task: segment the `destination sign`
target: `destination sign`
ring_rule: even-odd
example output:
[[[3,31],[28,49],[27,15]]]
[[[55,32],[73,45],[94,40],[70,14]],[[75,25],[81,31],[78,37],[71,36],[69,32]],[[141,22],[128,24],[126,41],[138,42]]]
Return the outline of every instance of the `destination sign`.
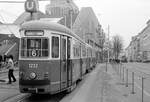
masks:
[[[44,32],[39,30],[38,31],[30,30],[28,31],[26,31],[25,34],[27,36],[43,36],[44,34]]]

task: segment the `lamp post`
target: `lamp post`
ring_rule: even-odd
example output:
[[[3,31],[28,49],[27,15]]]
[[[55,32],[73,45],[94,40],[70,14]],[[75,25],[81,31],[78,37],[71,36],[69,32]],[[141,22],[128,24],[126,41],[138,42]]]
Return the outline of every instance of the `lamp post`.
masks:
[[[70,29],[72,30],[73,21],[72,23],[73,15],[73,7],[70,11],[69,9],[70,21]]]

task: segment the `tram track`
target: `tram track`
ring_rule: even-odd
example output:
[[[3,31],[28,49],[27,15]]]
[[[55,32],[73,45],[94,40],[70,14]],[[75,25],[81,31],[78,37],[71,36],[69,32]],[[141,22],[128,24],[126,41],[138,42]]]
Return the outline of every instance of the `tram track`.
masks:
[[[59,102],[67,95],[63,93],[59,93],[54,95],[46,94],[35,94],[33,95],[31,94],[27,96],[23,97],[16,101],[11,101],[14,102]]]
[[[26,98],[31,96],[32,95],[23,94],[17,93],[19,94],[15,94],[8,97],[2,100],[2,102],[22,102],[22,100],[24,100]]]
[[[26,96],[25,96],[15,102],[24,102],[22,101],[29,97],[31,96],[31,94]]]

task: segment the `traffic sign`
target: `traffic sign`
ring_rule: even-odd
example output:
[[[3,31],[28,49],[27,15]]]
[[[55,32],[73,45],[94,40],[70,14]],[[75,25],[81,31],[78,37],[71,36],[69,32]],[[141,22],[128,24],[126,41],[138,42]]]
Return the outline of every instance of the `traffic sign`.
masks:
[[[32,12],[30,13],[35,12],[39,11],[39,5],[37,0],[27,0],[25,3],[25,10],[28,12]]]

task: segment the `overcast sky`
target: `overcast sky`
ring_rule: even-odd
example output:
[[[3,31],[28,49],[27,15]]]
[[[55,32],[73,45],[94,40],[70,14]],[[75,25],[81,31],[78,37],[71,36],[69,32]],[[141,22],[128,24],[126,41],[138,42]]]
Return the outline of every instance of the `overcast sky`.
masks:
[[[77,6],[82,7],[92,7],[97,16],[99,20],[101,25],[102,25],[105,32],[107,32],[107,26],[110,25],[110,36],[113,36],[117,34],[123,37],[125,46],[126,48],[131,40],[131,36],[137,35],[146,25],[146,22],[149,20],[150,16],[150,0],[75,0]],[[9,4],[1,3],[0,6],[0,15],[1,16],[0,19],[2,21],[9,22],[17,18],[24,10],[24,4]],[[45,5],[50,2],[40,2],[40,11],[41,9],[44,13]],[[3,21],[2,17],[5,18]]]

